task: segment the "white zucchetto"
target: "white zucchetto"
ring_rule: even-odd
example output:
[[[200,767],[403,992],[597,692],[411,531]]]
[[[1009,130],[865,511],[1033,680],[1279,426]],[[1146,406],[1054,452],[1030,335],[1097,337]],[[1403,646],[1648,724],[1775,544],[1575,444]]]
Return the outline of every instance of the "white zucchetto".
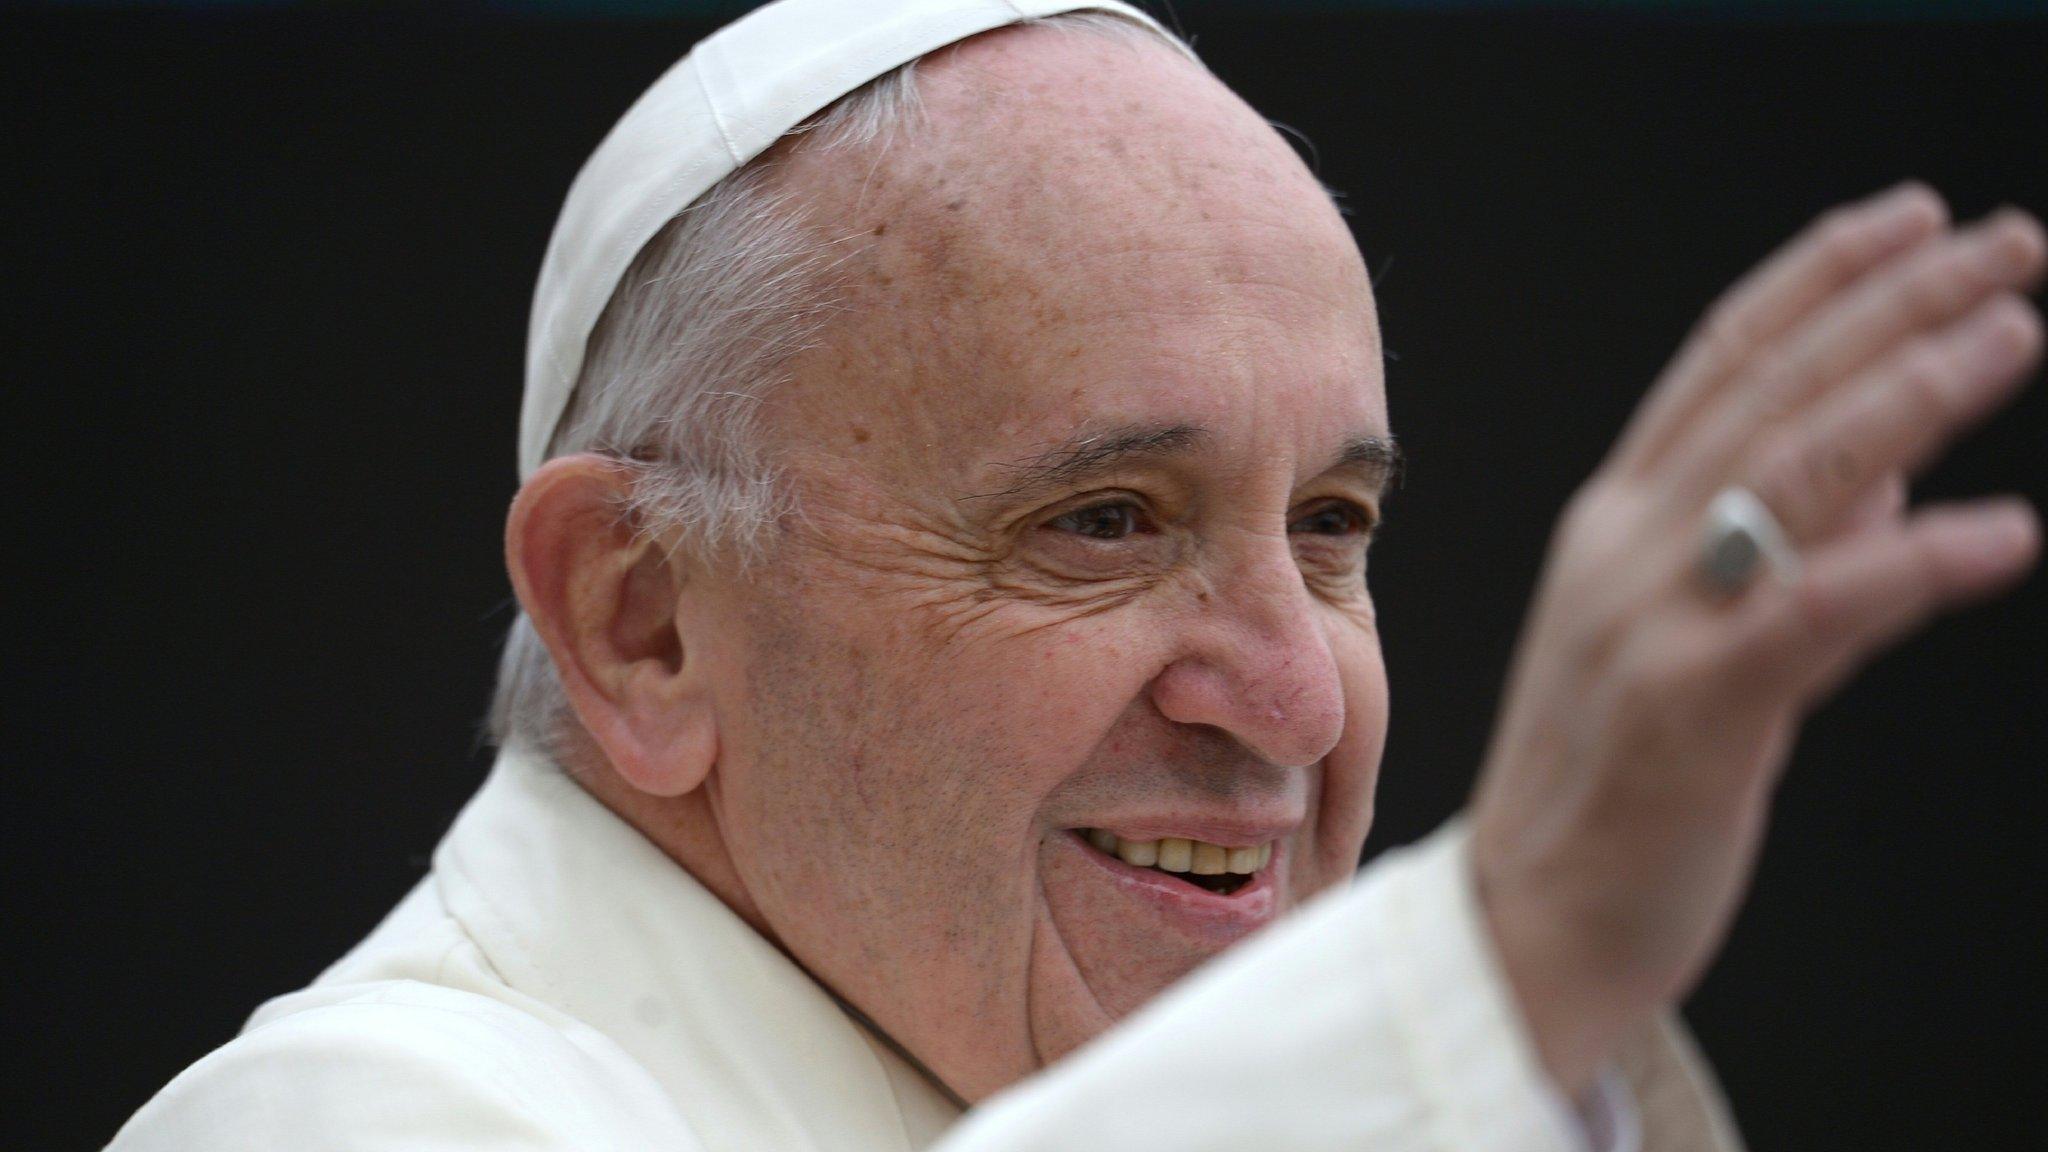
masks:
[[[519,438],[519,471],[523,480],[541,465],[579,377],[588,339],[626,269],[647,243],[677,214],[803,121],[872,79],[948,44],[1019,21],[1083,9],[1105,10],[1157,27],[1151,18],[1119,0],[777,0],[724,27],[700,42],[651,86],[614,126],[574,179],[546,250],[532,307]]]

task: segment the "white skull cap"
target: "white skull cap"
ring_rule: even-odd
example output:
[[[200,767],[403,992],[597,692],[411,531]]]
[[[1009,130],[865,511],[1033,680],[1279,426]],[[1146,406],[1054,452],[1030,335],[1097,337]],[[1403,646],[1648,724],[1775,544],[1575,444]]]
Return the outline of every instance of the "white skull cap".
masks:
[[[702,39],[642,95],[605,137],[573,182],[547,247],[532,305],[519,438],[519,471],[523,480],[541,465],[578,380],[589,336],[630,263],[662,227],[720,180],[763,152],[798,124],[866,82],[946,45],[979,33],[1028,19],[1082,9],[1105,10],[1158,28],[1151,18],[1119,0],[776,0]]]

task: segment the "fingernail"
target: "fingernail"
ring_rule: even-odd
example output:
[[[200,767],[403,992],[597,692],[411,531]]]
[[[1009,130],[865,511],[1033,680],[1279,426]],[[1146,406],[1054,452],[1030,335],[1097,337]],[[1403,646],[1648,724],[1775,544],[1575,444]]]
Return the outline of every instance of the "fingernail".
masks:
[[[1984,306],[1970,324],[1965,340],[1971,357],[1982,374],[2002,372],[2018,366],[2038,351],[2041,335],[2040,324],[2033,311],[2016,297],[2003,296]]]
[[[2018,562],[2033,553],[2039,546],[2040,527],[2038,518],[2031,506],[2021,499],[1998,499],[1981,507],[1975,516],[1980,558],[1989,565],[2002,566]]]
[[[2043,259],[2045,244],[2039,223],[2029,215],[2016,209],[2004,208],[1994,214],[1985,221],[1984,242],[1990,263],[2002,277],[2016,277],[2036,270]]]
[[[1946,203],[1931,187],[1917,181],[1907,181],[1878,195],[1869,205],[1869,213],[1874,227],[1888,237],[1902,237],[1916,232],[1935,230],[1947,221]]]

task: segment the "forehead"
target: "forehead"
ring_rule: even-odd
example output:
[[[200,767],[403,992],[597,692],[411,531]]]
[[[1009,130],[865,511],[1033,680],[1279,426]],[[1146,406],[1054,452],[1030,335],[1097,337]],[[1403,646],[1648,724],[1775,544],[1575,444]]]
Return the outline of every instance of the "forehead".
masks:
[[[796,151],[784,176],[807,199],[814,225],[843,246],[844,306],[820,346],[798,357],[771,424],[798,443],[829,451],[840,443],[872,444],[870,463],[925,476],[969,467],[979,458],[1064,439],[1083,427],[1168,421],[1224,430],[1251,426],[1309,443],[1386,430],[1378,331],[1362,259],[1326,195],[1281,138],[1233,94],[1168,48],[1049,29],[1019,28],[979,38],[920,67],[921,122],[869,155]]]

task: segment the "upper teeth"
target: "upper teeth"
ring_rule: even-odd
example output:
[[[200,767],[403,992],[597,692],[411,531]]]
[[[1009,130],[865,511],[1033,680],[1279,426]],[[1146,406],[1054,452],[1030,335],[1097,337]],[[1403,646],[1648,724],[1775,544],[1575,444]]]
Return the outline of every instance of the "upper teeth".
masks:
[[[1092,829],[1087,832],[1088,839],[1095,847],[1132,865],[1153,867],[1169,872],[1205,875],[1257,873],[1269,863],[1272,855],[1272,842],[1250,847],[1230,848],[1204,841],[1173,837],[1151,840],[1125,840],[1106,830]]]

